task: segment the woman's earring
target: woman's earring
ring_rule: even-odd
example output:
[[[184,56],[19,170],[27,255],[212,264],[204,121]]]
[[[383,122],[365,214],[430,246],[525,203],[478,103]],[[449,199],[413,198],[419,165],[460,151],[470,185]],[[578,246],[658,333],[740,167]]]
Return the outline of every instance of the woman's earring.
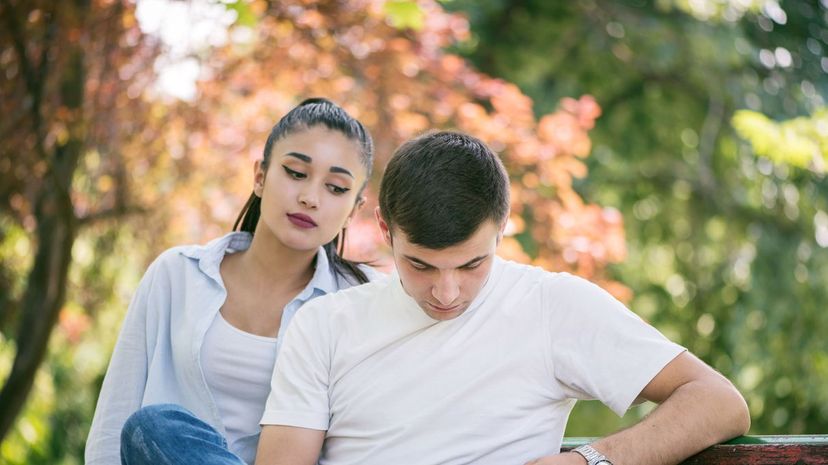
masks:
[[[347,226],[342,228],[341,232],[339,235],[337,247],[338,250],[337,253],[341,259],[343,257],[345,246],[345,241]]]

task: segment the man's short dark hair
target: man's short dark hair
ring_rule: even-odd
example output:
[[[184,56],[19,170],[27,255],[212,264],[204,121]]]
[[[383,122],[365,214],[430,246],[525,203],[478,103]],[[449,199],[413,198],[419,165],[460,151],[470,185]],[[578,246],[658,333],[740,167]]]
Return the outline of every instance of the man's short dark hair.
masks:
[[[405,233],[409,241],[422,247],[439,250],[465,241],[488,219],[500,224],[505,220],[509,210],[509,183],[508,176],[499,158],[480,140],[471,136],[455,132],[433,132],[408,141],[397,149],[388,164],[381,183],[379,198],[381,215],[391,230],[395,227]]]

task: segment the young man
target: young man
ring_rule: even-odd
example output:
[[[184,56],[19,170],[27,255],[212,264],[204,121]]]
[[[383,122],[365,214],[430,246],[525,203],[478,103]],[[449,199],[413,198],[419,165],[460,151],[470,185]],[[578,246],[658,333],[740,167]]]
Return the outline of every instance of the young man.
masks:
[[[294,319],[280,351],[264,416],[256,464],[360,465],[381,464],[668,464],[677,462],[709,446],[746,432],[750,423],[745,401],[729,381],[681,347],[672,343],[597,286],[577,277],[505,261],[494,256],[510,209],[508,177],[498,158],[479,140],[462,134],[438,132],[409,141],[396,151],[382,180],[377,218],[386,242],[392,247],[397,273],[387,279],[314,300]],[[576,399],[599,399],[621,416],[637,399],[660,403],[658,408],[639,424],[570,453],[558,454],[566,422]]]

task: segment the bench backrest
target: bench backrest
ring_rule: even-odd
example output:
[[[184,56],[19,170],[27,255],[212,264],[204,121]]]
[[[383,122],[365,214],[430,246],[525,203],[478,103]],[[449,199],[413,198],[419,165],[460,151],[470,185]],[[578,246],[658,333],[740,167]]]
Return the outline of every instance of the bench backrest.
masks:
[[[684,461],[681,465],[828,465],[828,435],[800,435],[796,436],[743,436],[721,444],[713,446]],[[598,438],[564,438],[562,451],[569,450],[582,444],[594,442]]]

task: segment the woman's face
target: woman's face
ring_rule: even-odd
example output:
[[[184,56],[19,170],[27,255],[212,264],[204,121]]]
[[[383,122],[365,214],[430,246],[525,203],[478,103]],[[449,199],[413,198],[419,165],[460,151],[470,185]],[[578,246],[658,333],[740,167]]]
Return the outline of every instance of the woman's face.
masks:
[[[254,192],[261,197],[261,214],[255,234],[266,233],[262,228],[267,228],[283,245],[296,250],[313,250],[332,240],[349,221],[355,212],[358,192],[365,182],[366,172],[360,160],[360,147],[357,141],[349,139],[340,132],[327,129],[321,125],[288,134],[274,144],[266,171],[259,161],[256,165]]]

